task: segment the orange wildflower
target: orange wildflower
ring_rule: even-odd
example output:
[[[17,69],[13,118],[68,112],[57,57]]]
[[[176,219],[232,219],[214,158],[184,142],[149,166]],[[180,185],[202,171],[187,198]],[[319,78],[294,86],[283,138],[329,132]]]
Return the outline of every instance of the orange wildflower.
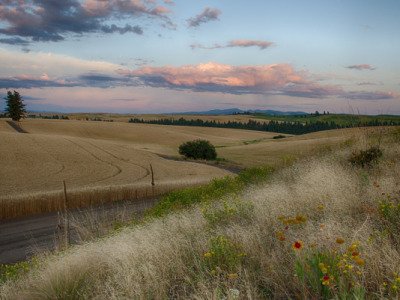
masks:
[[[294,242],[292,246],[293,249],[296,250],[301,250],[303,247],[303,242],[299,240],[298,240]]]
[[[328,275],[324,275],[321,280],[323,285],[330,285],[330,281],[334,278],[332,278]]]

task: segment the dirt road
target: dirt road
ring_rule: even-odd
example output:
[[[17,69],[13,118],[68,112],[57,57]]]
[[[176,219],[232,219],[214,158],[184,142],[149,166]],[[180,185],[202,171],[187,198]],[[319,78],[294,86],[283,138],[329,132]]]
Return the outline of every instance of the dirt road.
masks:
[[[56,212],[43,215],[35,216],[22,219],[0,222],[0,264],[9,264],[25,260],[35,254],[55,249],[60,231],[58,227],[59,223],[59,218]],[[121,202],[121,203],[71,212],[71,219],[77,220],[86,218],[89,213],[92,216],[97,214],[104,216],[106,212],[108,219],[113,219],[123,211],[125,215],[129,215],[136,214],[141,215],[147,209],[154,205],[158,201],[155,199],[151,200],[147,199],[146,200],[131,202]],[[76,243],[80,240],[73,228],[71,230],[71,243]]]

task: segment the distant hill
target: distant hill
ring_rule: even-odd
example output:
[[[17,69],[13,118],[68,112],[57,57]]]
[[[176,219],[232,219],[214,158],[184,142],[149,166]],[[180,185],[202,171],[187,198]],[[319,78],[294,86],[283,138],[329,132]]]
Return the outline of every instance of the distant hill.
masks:
[[[174,114],[187,115],[222,115],[243,114],[248,113],[252,114],[256,113],[258,114],[273,115],[279,116],[296,115],[306,115],[309,113],[297,111],[293,112],[288,112],[272,110],[244,110],[237,108],[229,108],[227,109],[216,109],[205,111],[180,112],[172,113],[168,113],[168,115]]]

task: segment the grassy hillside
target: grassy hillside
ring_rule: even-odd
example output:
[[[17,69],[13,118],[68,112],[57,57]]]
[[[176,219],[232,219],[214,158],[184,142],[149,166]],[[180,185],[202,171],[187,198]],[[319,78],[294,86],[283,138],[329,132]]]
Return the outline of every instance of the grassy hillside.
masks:
[[[263,183],[236,189],[229,193],[222,191],[233,190],[223,181],[207,189],[190,190],[202,194],[197,203],[184,201],[178,206],[165,204],[160,211],[170,211],[166,214],[153,212],[144,222],[128,227],[100,240],[77,246],[55,255],[38,259],[29,265],[22,266],[18,272],[15,268],[8,269],[11,275],[2,277],[4,282],[0,288],[0,296],[5,299],[129,298],[146,299],[188,298],[199,299],[267,299],[271,298],[328,299],[398,298],[400,287],[400,197],[398,188],[400,183],[400,133],[398,129],[382,136],[362,136],[334,151],[300,161],[292,166],[276,172]],[[378,162],[364,168],[349,164],[350,156],[379,142],[383,155]],[[177,203],[171,198],[166,198],[165,203]]]

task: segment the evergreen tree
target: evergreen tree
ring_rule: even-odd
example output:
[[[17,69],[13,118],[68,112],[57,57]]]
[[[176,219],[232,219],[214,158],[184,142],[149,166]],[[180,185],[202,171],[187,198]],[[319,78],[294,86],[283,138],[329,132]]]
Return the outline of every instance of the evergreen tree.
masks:
[[[18,121],[25,116],[26,111],[25,109],[25,105],[20,95],[17,91],[14,90],[14,92],[8,91],[7,93],[7,97],[5,98],[6,102],[6,112],[8,116],[12,118],[12,120],[17,121]]]

